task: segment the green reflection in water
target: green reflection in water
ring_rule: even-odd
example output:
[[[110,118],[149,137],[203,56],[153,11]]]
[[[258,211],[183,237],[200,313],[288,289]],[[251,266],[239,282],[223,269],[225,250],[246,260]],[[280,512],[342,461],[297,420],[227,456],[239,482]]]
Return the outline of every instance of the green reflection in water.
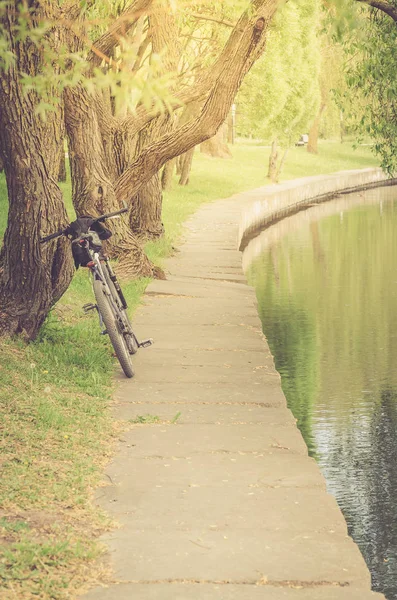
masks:
[[[263,251],[252,263],[248,273],[250,283],[255,286],[263,328],[282,379],[283,389],[311,453],[317,458],[327,480],[329,490],[335,495],[345,515],[351,534],[360,547],[372,573],[374,589],[381,591],[390,599],[397,598],[397,438],[397,204],[393,200],[397,195],[395,188],[386,188],[343,199],[345,204],[364,203],[349,210],[340,202],[324,208],[328,216],[321,218],[321,210],[311,209],[276,225],[261,235]]]

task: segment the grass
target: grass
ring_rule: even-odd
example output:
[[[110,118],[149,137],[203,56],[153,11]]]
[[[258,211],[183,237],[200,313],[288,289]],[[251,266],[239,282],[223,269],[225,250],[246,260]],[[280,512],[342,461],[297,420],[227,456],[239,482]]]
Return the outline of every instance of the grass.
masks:
[[[106,516],[93,509],[89,500],[91,492],[100,480],[104,465],[112,452],[112,443],[122,425],[112,423],[109,408],[112,391],[113,360],[109,344],[101,337],[95,315],[84,315],[80,307],[93,299],[87,273],[80,268],[67,292],[51,313],[37,340],[27,346],[16,340],[1,341],[0,348],[0,464],[2,472],[0,491],[0,595],[2,599],[65,599],[74,597],[76,589],[85,583],[102,578],[95,559],[101,551],[95,537],[109,526]],[[196,153],[189,187],[174,186],[172,192],[165,194],[163,216],[167,234],[162,240],[147,245],[148,255],[158,265],[178,243],[183,230],[183,222],[203,203],[264,185],[269,149],[258,145],[246,144],[233,147],[233,158],[223,160]],[[366,146],[354,152],[351,145],[323,142],[318,156],[309,155],[304,148],[292,148],[283,175],[285,179],[377,165]],[[138,305],[148,279],[122,284],[132,310]],[[0,176],[0,236],[4,233],[7,211],[5,177]],[[70,183],[65,183],[63,189],[69,212],[73,214],[70,198]],[[135,423],[158,423],[155,415],[141,415]],[[178,412],[171,422],[176,423],[180,416]]]
[[[135,418],[128,421],[129,423],[134,424],[158,424],[163,423],[176,424],[182,413],[178,411],[175,416],[170,420],[162,420],[159,416],[155,415],[148,414],[144,415],[139,415]]]
[[[157,264],[172,251],[172,246],[176,246],[183,229],[183,222],[203,203],[222,198],[226,198],[236,193],[259,187],[267,184],[266,176],[270,149],[266,146],[236,144],[232,149],[233,157],[229,159],[216,159],[196,151],[189,186],[183,187],[175,185],[171,193],[165,193],[163,205],[163,219],[167,234],[165,238],[159,242],[148,244],[146,249],[150,258]],[[319,155],[308,154],[305,147],[293,147],[290,151],[282,175],[282,181],[308,176],[330,173],[338,171],[378,166],[380,162],[372,155],[369,146],[360,146],[355,150],[352,144],[327,141],[319,144]]]

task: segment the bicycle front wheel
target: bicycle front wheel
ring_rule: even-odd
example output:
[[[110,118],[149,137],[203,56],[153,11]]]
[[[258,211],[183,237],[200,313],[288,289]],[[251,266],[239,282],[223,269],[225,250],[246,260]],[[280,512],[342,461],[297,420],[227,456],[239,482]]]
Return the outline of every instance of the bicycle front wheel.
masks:
[[[127,312],[124,308],[119,295],[113,282],[111,279],[110,274],[108,270],[107,265],[103,265],[103,273],[114,301],[117,305],[119,309],[121,318],[123,319],[125,329],[123,333],[124,338],[128,349],[130,354],[135,354],[138,350],[139,346],[138,341],[132,329],[132,325]]]
[[[119,362],[126,376],[129,378],[133,377],[134,373],[129,351],[123,336],[119,331],[116,316],[110,300],[107,296],[102,281],[98,279],[94,279],[93,283],[93,287],[97,305],[100,314]]]

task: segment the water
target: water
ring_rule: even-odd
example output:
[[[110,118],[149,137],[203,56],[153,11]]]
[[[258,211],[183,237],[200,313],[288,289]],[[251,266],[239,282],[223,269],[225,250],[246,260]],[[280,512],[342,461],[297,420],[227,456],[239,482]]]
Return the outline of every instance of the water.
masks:
[[[374,590],[383,592],[389,600],[397,598],[397,188],[383,188],[353,195],[315,207],[284,220],[265,231],[251,243],[244,256],[249,280],[256,288],[263,327],[280,373],[284,392],[312,455],[318,460],[330,491],[336,498],[346,518],[350,534],[359,546],[371,572]]]

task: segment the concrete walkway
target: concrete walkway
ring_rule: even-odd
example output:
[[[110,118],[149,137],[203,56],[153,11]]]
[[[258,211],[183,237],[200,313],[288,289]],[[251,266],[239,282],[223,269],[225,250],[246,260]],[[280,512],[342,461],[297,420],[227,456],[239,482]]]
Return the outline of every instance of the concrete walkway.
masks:
[[[384,596],[370,592],[370,576],[359,550],[347,534],[345,521],[334,499],[326,493],[325,482],[315,462],[308,457],[306,447],[286,403],[268,346],[262,335],[254,291],[246,285],[241,269],[241,254],[235,249],[242,197],[238,196],[205,206],[189,221],[185,243],[180,246],[180,252],[167,262],[168,280],[152,282],[147,291],[135,320],[138,335],[155,338],[155,346],[139,352],[135,361],[136,375],[133,381],[120,380],[115,417],[134,421],[146,415],[146,421],[157,417],[160,422],[134,425],[123,435],[118,453],[106,471],[108,486],[98,489],[97,502],[118,521],[121,527],[104,536],[115,583],[106,588],[97,588],[83,597],[87,600],[378,600]]]

